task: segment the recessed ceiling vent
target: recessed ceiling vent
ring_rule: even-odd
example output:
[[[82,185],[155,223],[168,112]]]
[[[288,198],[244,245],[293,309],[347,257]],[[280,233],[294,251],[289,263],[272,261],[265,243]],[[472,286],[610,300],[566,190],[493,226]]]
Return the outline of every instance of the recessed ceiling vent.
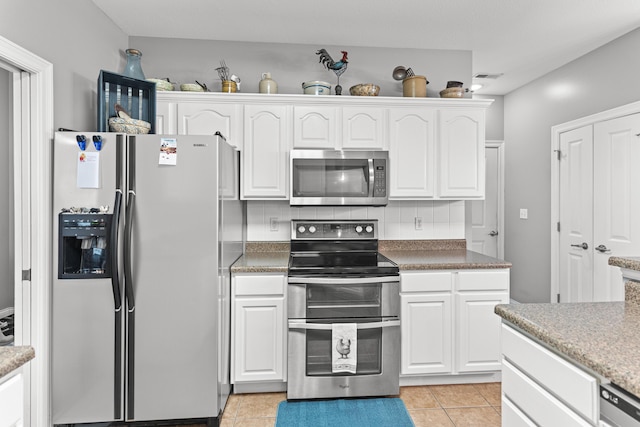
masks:
[[[503,73],[478,73],[473,76],[474,79],[496,79],[503,75]]]

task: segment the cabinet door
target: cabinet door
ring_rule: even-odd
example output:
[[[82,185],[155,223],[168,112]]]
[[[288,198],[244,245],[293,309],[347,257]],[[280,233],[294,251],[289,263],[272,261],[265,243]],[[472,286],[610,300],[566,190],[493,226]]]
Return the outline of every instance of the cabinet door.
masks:
[[[444,109],[439,112],[439,187],[438,195],[443,198],[470,199],[484,197],[485,167],[484,151],[485,147],[485,111],[481,109]]]
[[[22,370],[20,367],[17,374],[8,374],[8,378],[2,379],[0,383],[0,427],[23,427],[24,398],[23,393],[23,377]]]
[[[254,105],[246,105],[244,112],[244,141],[242,177],[242,199],[288,199],[288,193],[289,151],[291,146],[290,115],[289,107],[281,105],[270,106]]]
[[[456,294],[457,320],[457,372],[488,371],[501,369],[501,344],[500,340],[501,322],[500,317],[494,313],[494,309],[497,304],[509,303],[509,293],[505,292],[461,292]]]
[[[212,135],[219,131],[227,140],[231,144],[241,149],[242,135],[242,106],[239,104],[221,104],[197,102],[199,103],[178,103],[178,128],[177,133],[188,135]]]
[[[342,112],[343,135],[342,142],[343,149],[363,149],[378,150],[387,148],[387,142],[384,137],[385,127],[385,110],[381,108],[371,107],[343,107]]]
[[[401,332],[402,336],[401,375],[420,374],[445,373],[451,372],[452,366],[452,294],[436,293],[401,294]]]
[[[329,106],[294,106],[294,131],[293,148],[339,149],[337,127],[337,122],[338,108]]]
[[[436,170],[434,142],[435,128],[435,113],[433,109],[423,108],[409,109],[390,109],[389,114],[390,137],[389,146],[390,168],[390,189],[389,198],[394,199],[413,199],[432,198],[434,194],[434,181]]]
[[[233,383],[247,381],[262,381],[269,380],[285,381],[285,335],[284,331],[286,320],[284,316],[284,297],[242,297],[234,299],[233,368]]]
[[[158,101],[156,104],[156,133],[165,135],[170,134],[177,134],[177,104],[173,102],[164,102]]]

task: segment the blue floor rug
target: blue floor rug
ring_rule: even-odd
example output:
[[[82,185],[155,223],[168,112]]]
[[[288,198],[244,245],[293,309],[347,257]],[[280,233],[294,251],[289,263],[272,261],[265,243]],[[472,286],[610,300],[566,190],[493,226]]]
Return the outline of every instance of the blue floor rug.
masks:
[[[415,427],[402,400],[398,398],[372,398],[370,399],[346,399],[302,401],[284,401],[279,404],[276,419],[276,427],[407,427]]]

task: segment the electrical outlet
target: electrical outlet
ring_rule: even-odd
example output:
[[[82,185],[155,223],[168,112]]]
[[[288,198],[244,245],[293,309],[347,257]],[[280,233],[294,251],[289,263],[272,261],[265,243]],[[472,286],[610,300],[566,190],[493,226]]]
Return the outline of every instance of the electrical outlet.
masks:
[[[273,231],[278,231],[279,227],[278,217],[271,217],[270,220],[270,230]]]
[[[520,209],[520,219],[528,219],[528,209]]]
[[[422,230],[422,217],[415,217],[415,229],[418,230]]]

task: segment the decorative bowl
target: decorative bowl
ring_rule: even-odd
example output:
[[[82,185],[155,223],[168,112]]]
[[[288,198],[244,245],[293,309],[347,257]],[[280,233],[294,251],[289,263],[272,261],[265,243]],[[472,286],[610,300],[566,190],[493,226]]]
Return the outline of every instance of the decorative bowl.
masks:
[[[113,117],[108,120],[110,130],[113,132],[125,133],[130,134],[149,134],[152,125],[148,122],[140,120],[128,118]]]
[[[146,80],[148,81],[156,84],[156,90],[159,91],[173,91],[174,87],[173,83],[170,82],[165,79],[162,79],[150,78]]]
[[[303,94],[320,95],[330,95],[331,91],[331,86],[329,83],[322,81],[311,81],[307,82],[302,82]]]
[[[363,84],[358,84],[353,86],[349,89],[352,96],[378,96],[381,87],[372,83],[365,83]]]
[[[462,98],[466,90],[464,88],[460,87],[450,87],[440,91],[440,97],[443,98]]]
[[[180,87],[181,91],[204,92],[205,91],[203,87],[201,85],[193,83],[188,83],[186,84],[181,84]]]

